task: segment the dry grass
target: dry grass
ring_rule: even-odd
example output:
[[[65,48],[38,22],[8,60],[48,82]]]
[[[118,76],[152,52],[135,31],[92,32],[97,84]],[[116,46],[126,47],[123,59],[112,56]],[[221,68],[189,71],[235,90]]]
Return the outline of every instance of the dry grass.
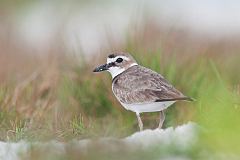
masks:
[[[92,70],[96,65],[104,62],[105,54],[116,49],[131,52],[140,63],[161,73],[180,90],[187,95],[191,96],[198,101],[191,103],[181,102],[168,109],[165,127],[178,125],[191,120],[197,122],[211,132],[202,135],[202,145],[215,151],[230,151],[240,139],[239,134],[239,97],[240,74],[238,74],[240,55],[239,57],[240,46],[236,43],[239,39],[223,40],[218,42],[195,36],[186,31],[160,29],[149,21],[143,29],[129,36],[128,41],[125,46],[115,46],[111,49],[107,48],[102,50],[104,54],[98,55],[100,59],[90,63],[81,56],[76,58],[65,48],[61,38],[56,38],[49,49],[44,49],[36,51],[16,40],[13,34],[0,36],[0,139],[4,141],[18,141],[22,139],[31,140],[44,140],[55,139],[61,141],[68,141],[74,139],[82,139],[92,137],[100,137],[104,136],[123,137],[138,130],[135,114],[124,110],[112,95],[110,75],[105,74],[93,74]],[[158,113],[143,114],[143,120],[147,129],[157,127]],[[80,156],[75,150],[69,149],[69,154]],[[234,147],[234,151],[239,152],[239,147]],[[13,33],[10,26],[8,32]]]

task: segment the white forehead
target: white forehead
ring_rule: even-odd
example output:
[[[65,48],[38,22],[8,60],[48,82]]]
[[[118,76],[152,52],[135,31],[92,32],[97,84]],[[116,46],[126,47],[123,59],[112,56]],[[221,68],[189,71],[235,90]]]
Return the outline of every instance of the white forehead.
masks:
[[[113,58],[107,58],[107,63],[115,62],[118,58],[121,58],[125,60],[129,60],[129,58],[125,56],[117,56]]]

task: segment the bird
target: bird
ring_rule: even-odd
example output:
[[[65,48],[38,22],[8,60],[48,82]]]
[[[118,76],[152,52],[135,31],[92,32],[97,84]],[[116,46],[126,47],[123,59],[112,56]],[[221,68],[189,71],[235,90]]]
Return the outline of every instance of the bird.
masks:
[[[177,101],[193,101],[193,99],[185,95],[175,88],[160,74],[150,69],[143,66],[139,65],[133,57],[129,53],[125,52],[115,52],[108,55],[107,59],[107,63],[99,66],[94,69],[93,72],[98,72],[107,71],[111,73],[112,79],[112,89],[113,93],[122,106],[127,110],[135,112],[137,118],[140,131],[144,130],[143,129],[143,123],[140,116],[141,113],[152,112],[160,112],[160,118],[158,128],[161,129],[163,125],[165,118],[165,110]]]

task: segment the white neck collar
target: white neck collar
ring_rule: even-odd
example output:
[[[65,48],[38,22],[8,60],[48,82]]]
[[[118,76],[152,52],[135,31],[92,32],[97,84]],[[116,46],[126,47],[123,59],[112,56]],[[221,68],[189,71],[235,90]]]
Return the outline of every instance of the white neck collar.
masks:
[[[110,73],[112,77],[113,80],[117,75],[118,75],[125,71],[126,69],[125,68],[115,67],[111,67],[111,69],[110,67],[108,71],[110,72]],[[139,65],[136,63],[132,63],[134,64],[132,64],[127,68],[133,67],[131,66]]]

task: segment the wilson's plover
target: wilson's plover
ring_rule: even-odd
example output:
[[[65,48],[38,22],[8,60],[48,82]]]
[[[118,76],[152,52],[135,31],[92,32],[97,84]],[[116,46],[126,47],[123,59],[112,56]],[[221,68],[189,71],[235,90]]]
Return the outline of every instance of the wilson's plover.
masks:
[[[160,117],[159,128],[161,128],[165,119],[164,110],[174,103],[179,100],[192,100],[190,97],[184,96],[181,92],[176,89],[161,75],[156,72],[137,64],[133,57],[129,53],[117,52],[119,53],[110,54],[107,59],[107,63],[96,68],[95,68],[93,72],[110,71],[112,78],[112,90],[114,94],[123,107],[128,110],[135,112],[137,117],[140,130],[144,129],[142,121],[140,117],[140,113],[147,112],[160,112]]]

